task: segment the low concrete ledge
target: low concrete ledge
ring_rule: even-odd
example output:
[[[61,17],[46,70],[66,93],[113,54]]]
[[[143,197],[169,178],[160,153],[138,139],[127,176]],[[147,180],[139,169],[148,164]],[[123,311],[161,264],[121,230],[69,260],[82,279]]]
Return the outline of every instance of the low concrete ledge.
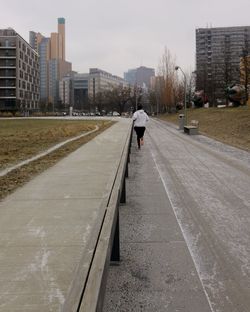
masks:
[[[103,302],[105,293],[108,265],[109,267],[110,261],[120,261],[119,226],[119,204],[126,202],[126,197],[125,178],[127,177],[128,163],[132,131],[132,126],[131,129],[128,133],[120,159],[113,185],[108,196],[103,202],[104,213],[101,218],[101,224],[97,225],[93,234],[95,237],[91,239],[93,247],[92,249],[88,249],[88,254],[85,253],[76,272],[76,278],[67,297],[62,311],[69,312],[73,312],[77,311],[82,312],[91,312],[102,311]]]

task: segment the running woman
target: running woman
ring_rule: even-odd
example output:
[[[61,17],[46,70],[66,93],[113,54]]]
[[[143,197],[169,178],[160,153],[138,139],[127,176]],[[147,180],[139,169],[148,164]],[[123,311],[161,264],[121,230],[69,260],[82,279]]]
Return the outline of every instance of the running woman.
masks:
[[[134,121],[134,129],[137,135],[137,140],[138,148],[140,149],[144,142],[143,139],[144,134],[146,127],[146,123],[149,119],[149,118],[146,112],[143,110],[142,105],[138,105],[138,110],[134,113],[132,118]]]

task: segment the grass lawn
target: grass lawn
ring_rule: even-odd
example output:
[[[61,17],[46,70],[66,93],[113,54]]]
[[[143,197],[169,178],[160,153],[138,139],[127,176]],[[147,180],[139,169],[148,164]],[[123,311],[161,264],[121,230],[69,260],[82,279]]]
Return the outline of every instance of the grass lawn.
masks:
[[[91,134],[72,142],[68,143],[57,150],[41,158],[10,172],[6,175],[0,178],[0,199],[4,197],[28,181],[34,176],[40,173],[56,163],[59,160],[89,141],[114,123],[110,121],[96,120],[67,120],[33,119],[2,119],[0,122],[0,170],[10,166],[35,155],[58,143],[88,131],[95,129],[96,124],[99,126],[99,130]]]
[[[215,139],[222,142],[245,150],[250,151],[250,106],[243,106],[245,107],[229,108],[213,108],[187,109],[187,116],[188,124],[192,119],[199,120],[199,132],[207,136]],[[178,117],[180,112],[177,114],[171,114],[161,115],[160,118],[176,124],[180,123]]]
[[[97,124],[102,128],[103,122],[101,121],[90,121],[66,120],[26,119],[7,119],[3,120],[0,120],[0,169],[28,158],[58,143],[80,134],[94,129]]]

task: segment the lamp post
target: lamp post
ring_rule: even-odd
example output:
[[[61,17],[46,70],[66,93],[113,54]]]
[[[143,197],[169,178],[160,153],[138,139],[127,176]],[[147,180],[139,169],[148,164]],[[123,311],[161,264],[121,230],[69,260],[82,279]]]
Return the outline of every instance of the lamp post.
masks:
[[[186,127],[187,123],[187,115],[186,100],[186,89],[187,81],[186,76],[184,72],[181,68],[180,66],[175,66],[175,70],[178,71],[179,69],[182,73],[184,77],[184,124]]]
[[[137,111],[138,103],[138,87],[136,83],[135,88],[135,102],[136,106],[135,108]]]

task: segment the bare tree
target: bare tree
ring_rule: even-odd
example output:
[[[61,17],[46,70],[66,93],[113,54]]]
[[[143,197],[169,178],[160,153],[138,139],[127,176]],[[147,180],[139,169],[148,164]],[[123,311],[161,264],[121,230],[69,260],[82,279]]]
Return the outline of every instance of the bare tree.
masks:
[[[244,84],[245,97],[244,99],[245,105],[248,101],[248,97],[249,99],[248,93],[248,89],[250,73],[250,55],[248,54],[248,50],[245,48],[244,48],[242,53],[241,68],[240,67],[241,75],[241,82],[243,86]]]
[[[162,103],[161,107],[166,113],[166,111],[171,112],[174,107],[175,109],[175,93],[176,85],[178,84],[177,79],[175,72],[175,59],[171,54],[170,50],[165,47],[165,49],[160,61],[158,68],[158,74],[161,78],[158,82],[158,88],[160,89],[161,105]]]
[[[118,111],[120,114],[124,112],[126,110],[126,106],[127,104],[131,99],[131,88],[129,87],[118,86],[120,87],[116,88],[117,97],[118,101],[117,100],[118,107]]]
[[[104,109],[105,101],[105,97],[104,93],[100,91],[100,92],[97,93],[95,97],[95,109],[96,111],[101,113]]]
[[[133,110],[136,110],[139,104],[141,104],[142,98],[142,88],[140,86],[136,85],[135,85],[131,88],[130,89],[130,101],[131,105],[133,108]]]
[[[131,88],[129,87],[118,86],[111,89],[103,91],[102,94],[102,109],[108,111],[116,111],[120,113],[120,114],[130,109],[127,107],[131,104],[128,103],[131,101],[132,94],[131,96]]]

